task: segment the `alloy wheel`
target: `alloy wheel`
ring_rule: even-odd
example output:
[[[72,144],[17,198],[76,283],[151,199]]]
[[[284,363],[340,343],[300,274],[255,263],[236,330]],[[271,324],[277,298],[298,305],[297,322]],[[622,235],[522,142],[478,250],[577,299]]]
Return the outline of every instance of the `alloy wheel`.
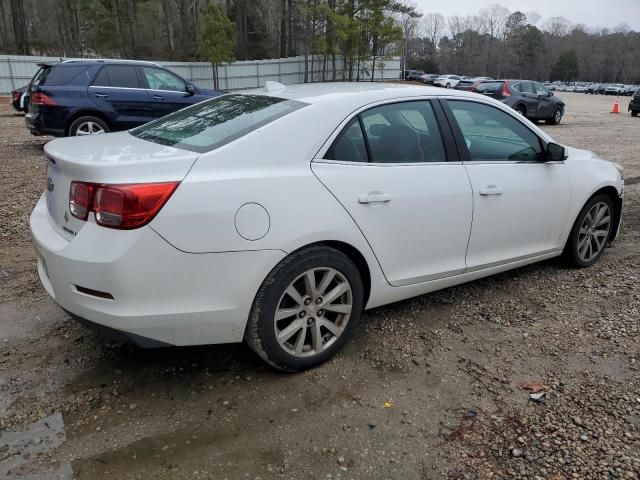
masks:
[[[97,123],[89,121],[79,125],[76,131],[76,136],[80,136],[98,134],[104,134],[105,130]]]
[[[334,343],[344,331],[351,316],[353,305],[353,294],[351,285],[344,275],[336,269],[325,267],[319,267],[308,270],[291,282],[280,298],[274,316],[274,328],[277,341],[281,348],[289,354],[296,357],[308,357],[320,354]]]
[[[561,114],[560,110],[556,110],[554,114],[554,121],[556,124],[560,123],[562,115]]]
[[[600,254],[603,250],[606,244],[610,232],[612,216],[609,206],[603,202],[598,202],[589,211],[585,217],[580,228],[578,236],[578,255],[581,260],[585,262],[589,262]]]

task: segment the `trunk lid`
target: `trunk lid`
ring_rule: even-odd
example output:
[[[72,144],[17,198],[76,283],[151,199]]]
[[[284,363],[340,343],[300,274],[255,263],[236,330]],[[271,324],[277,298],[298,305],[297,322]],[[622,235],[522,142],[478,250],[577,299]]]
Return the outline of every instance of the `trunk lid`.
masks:
[[[197,153],[158,144],[139,139],[125,132],[102,135],[94,135],[83,137],[72,137],[51,141],[45,147],[45,153],[48,161],[46,189],[46,201],[51,223],[62,236],[70,241],[76,236],[86,222],[73,216],[69,209],[69,191],[72,180],[103,184],[122,184],[178,181],[182,180],[198,157]],[[93,222],[93,214],[90,214],[87,221]]]

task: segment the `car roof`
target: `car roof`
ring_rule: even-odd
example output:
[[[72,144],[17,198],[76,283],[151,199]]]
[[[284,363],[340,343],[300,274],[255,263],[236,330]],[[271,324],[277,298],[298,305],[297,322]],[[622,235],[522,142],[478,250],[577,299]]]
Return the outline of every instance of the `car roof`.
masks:
[[[446,93],[441,88],[411,84],[384,82],[329,82],[325,83],[316,83],[285,85],[276,84],[280,87],[245,90],[237,93],[246,94],[263,95],[299,101],[311,104],[315,104],[331,102],[340,102],[347,98],[353,102],[358,97],[358,102],[363,104],[388,99],[417,96],[442,96]],[[447,90],[446,95],[477,98],[475,94],[459,90]]]

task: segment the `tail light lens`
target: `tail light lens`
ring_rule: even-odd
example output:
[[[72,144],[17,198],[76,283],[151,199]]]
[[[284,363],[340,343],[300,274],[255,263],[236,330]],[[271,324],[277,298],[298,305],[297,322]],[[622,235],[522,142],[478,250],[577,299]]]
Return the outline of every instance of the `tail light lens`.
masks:
[[[31,94],[31,103],[35,105],[58,105],[58,103],[46,94],[45,94],[37,92]]]
[[[504,82],[504,83],[502,86],[501,92],[503,97],[508,97],[512,95],[508,89],[508,86],[509,82]]]
[[[95,184],[75,181],[71,183],[70,194],[70,211],[75,217],[86,220],[90,211],[95,212],[96,223],[105,227],[119,229],[133,229],[141,227],[150,222],[160,210],[173,193],[180,182],[147,183],[143,184],[123,184],[117,185]]]

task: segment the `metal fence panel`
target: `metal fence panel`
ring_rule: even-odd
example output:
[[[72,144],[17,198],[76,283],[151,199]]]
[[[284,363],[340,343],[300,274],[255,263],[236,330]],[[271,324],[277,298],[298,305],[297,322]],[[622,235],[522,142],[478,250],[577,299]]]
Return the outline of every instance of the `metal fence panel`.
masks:
[[[304,79],[305,62],[302,56],[285,58],[253,61],[240,61],[219,66],[219,81],[221,90],[235,90],[262,87],[266,81],[275,81],[285,84],[303,83]],[[27,84],[38,69],[37,63],[48,62],[56,62],[62,60],[57,57],[15,56],[0,55],[0,95]],[[157,61],[157,63],[167,67],[186,79],[204,88],[213,88],[212,68],[208,62],[169,62]],[[314,82],[333,79],[333,63],[331,58],[325,59],[321,56],[309,57],[309,81]],[[400,75],[400,59],[394,58],[385,60],[377,60],[373,80],[397,79]],[[347,77],[345,61],[338,56],[335,63],[336,71],[336,80],[343,80]],[[364,62],[361,66],[361,80],[371,79],[371,62]]]

